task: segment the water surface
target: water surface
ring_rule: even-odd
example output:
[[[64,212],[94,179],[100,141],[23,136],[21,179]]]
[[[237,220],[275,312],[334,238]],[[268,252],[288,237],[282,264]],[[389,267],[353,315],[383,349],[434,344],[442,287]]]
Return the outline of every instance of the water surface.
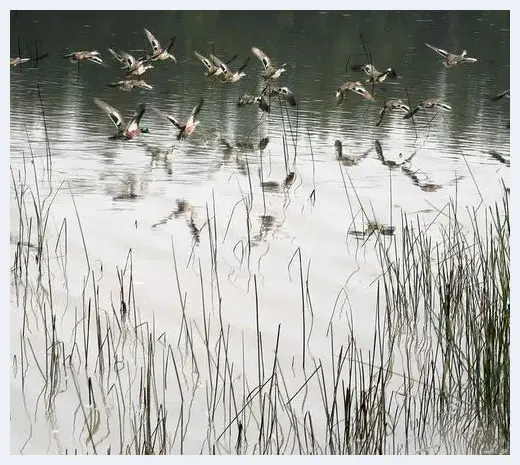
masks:
[[[440,213],[451,200],[463,209],[489,205],[502,194],[502,181],[509,185],[509,167],[492,153],[510,160],[509,99],[492,102],[488,97],[509,88],[509,12],[148,12],[40,12],[20,11],[11,18],[11,56],[27,55],[27,47],[50,55],[39,62],[10,70],[10,159],[14,179],[30,169],[26,184],[42,183],[42,192],[56,193],[47,233],[53,244],[58,243],[64,217],[68,220],[67,273],[56,278],[54,301],[64,329],[74,326],[74,309],[82,306],[83,277],[90,269],[102,270],[101,309],[111,312],[111,299],[118,290],[117,270],[123,268],[131,249],[136,298],[142,319],[155,324],[158,334],[165,333],[175,340],[181,326],[181,311],[172,260],[173,247],[190,318],[200,318],[201,273],[209,294],[216,295],[210,239],[214,233],[218,244],[219,292],[224,321],[232,327],[236,342],[245,334],[245,353],[256,354],[254,280],[258,286],[264,343],[273,347],[279,324],[283,334],[279,353],[289,365],[301,356],[301,291],[295,251],[299,253],[312,291],[313,335],[309,349],[314,357],[326,357],[331,345],[325,335],[331,320],[339,334],[348,330],[347,310],[353,315],[359,347],[369,349],[372,345],[376,278],[382,273],[372,247],[360,248],[360,242],[347,232],[364,229],[367,217],[386,225],[399,225],[401,214],[418,215],[421,225],[443,220]],[[145,78],[154,89],[123,92],[106,86],[123,76],[119,66],[108,54],[107,47],[131,51],[138,55],[149,48],[142,28],[147,27],[165,44],[174,33],[177,38],[172,50],[178,61],[159,63]],[[261,64],[250,52],[255,45],[288,70],[279,81],[296,93],[297,109],[273,102],[273,111],[268,116],[256,108],[236,108],[239,95],[260,85]],[[339,106],[335,103],[335,89],[347,80],[365,79],[349,66],[364,63],[370,59],[380,69],[395,68],[399,78],[375,89],[374,104],[353,95]],[[23,452],[60,452],[85,447],[69,437],[67,415],[76,396],[68,392],[58,425],[47,429],[40,422]],[[115,128],[94,103],[94,96],[103,99],[129,117],[141,101],[148,106],[142,122],[151,131],[130,142],[108,141]],[[377,128],[379,108],[390,97],[408,99],[412,106],[427,98],[438,97],[452,105],[453,112],[419,112],[413,122],[390,113]],[[239,54],[230,65],[234,70],[250,55],[245,79],[229,86],[208,78],[192,50],[225,58]],[[154,106],[183,120],[202,96],[205,100],[196,133],[185,141],[175,141],[176,129],[150,109]],[[446,69],[424,42],[458,53],[465,49],[479,61]],[[78,68],[61,57],[73,50],[99,50],[108,67],[87,63]],[[11,451],[19,453],[27,439],[27,417],[12,419]],[[382,164],[373,147],[378,139],[387,159],[398,163],[415,153],[403,170]],[[11,237],[16,244],[19,214],[13,184],[11,188]],[[22,412],[19,380],[11,378],[12,413]],[[355,163],[337,162],[334,141],[341,140],[344,155],[358,159]],[[13,340],[19,340],[20,324],[13,304],[11,323]],[[176,212],[181,198],[190,204],[189,215]],[[262,154],[256,146],[263,136],[270,139]],[[286,187],[283,180],[292,171],[295,179]],[[225,151],[220,137],[235,147]],[[201,448],[194,436],[191,451]],[[83,239],[89,252],[87,267]],[[12,356],[20,349],[13,341]],[[39,393],[29,391],[33,403]],[[237,145],[248,142],[252,151]],[[211,312],[219,306],[212,298]]]

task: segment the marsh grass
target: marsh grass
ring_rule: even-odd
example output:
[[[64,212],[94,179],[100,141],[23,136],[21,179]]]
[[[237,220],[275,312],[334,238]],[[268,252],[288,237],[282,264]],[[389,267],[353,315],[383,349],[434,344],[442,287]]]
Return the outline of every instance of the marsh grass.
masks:
[[[39,179],[32,157],[33,176],[29,183],[25,158],[21,170],[11,169],[12,192],[17,210],[17,238],[12,247],[12,317],[18,321],[20,347],[12,350],[21,364],[20,386],[26,411],[35,422],[43,413],[52,428],[60,431],[59,453],[156,454],[304,454],[509,453],[509,262],[509,199],[505,190],[502,202],[485,211],[465,211],[466,219],[461,221],[456,204],[448,205],[443,228],[435,235],[432,225],[422,226],[419,219],[403,215],[391,238],[373,234],[382,273],[373,286],[374,323],[371,347],[362,346],[358,340],[352,310],[344,315],[349,331],[337,333],[332,323],[325,335],[314,332],[310,263],[298,246],[287,268],[299,277],[288,284],[301,305],[300,329],[278,325],[275,338],[265,330],[262,289],[251,267],[253,189],[247,155],[247,190],[241,191],[245,225],[242,259],[250,272],[249,307],[256,320],[252,331],[238,333],[226,318],[227,297],[222,286],[221,251],[231,220],[219,219],[214,196],[206,206],[205,234],[200,236],[200,247],[207,247],[209,265],[189,256],[198,269],[201,289],[196,296],[187,292],[172,238],[172,269],[177,299],[171,303],[178,333],[157,332],[155,319],[144,321],[135,289],[133,254],[130,249],[122,265],[114,270],[118,280],[109,281],[110,270],[93,269],[78,209],[73,201],[76,219],[62,218],[58,232],[50,234],[48,226],[54,200],[62,185],[53,190],[51,175]],[[56,274],[82,283],[80,303],[66,304],[54,297]],[[70,235],[80,236],[87,271],[66,268]],[[297,134],[286,117],[292,135],[282,137],[286,174],[290,174],[288,140],[293,143],[296,163]],[[316,338],[325,339],[331,350],[327,358],[313,357],[311,347]],[[285,334],[301,334],[301,347],[286,354]],[[369,217],[354,189],[364,220],[375,232],[385,229]],[[342,177],[353,220],[354,202]],[[72,422],[65,406],[76,405]],[[227,225],[223,239],[219,238],[220,224]],[[31,442],[32,425],[22,450]],[[314,180],[312,198],[317,197]]]

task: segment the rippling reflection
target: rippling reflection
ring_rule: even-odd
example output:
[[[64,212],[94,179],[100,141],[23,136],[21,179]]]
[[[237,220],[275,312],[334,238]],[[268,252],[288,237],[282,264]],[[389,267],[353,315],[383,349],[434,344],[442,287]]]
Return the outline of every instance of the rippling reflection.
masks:
[[[10,68],[10,158],[14,171],[30,158],[40,170],[51,158],[53,183],[65,182],[81,205],[81,213],[96,220],[102,210],[106,229],[118,230],[121,220],[148,226],[158,235],[173,232],[193,247],[204,237],[208,202],[214,202],[229,223],[227,237],[235,244],[234,253],[240,255],[246,241],[240,215],[249,197],[262,200],[248,215],[248,241],[255,245],[271,242],[272,237],[291,246],[296,234],[314,244],[330,236],[343,238],[353,218],[343,218],[342,214],[358,215],[345,199],[355,189],[357,202],[374,210],[374,225],[358,228],[363,239],[369,234],[390,232],[393,208],[400,207],[406,212],[436,212],[431,202],[446,202],[455,192],[464,205],[477,204],[484,195],[489,201],[500,194],[500,178],[508,184],[510,152],[509,109],[509,15],[502,12],[273,12],[193,11],[145,12],[19,12],[11,28],[11,57],[24,56],[24,52],[43,57]],[[108,53],[108,47],[141,56],[149,46],[143,32],[143,24],[164,41],[176,34],[172,51],[177,61],[158,62],[140,77],[151,87],[126,89],[110,86],[126,76],[121,64]],[[130,116],[141,102],[147,106],[141,122],[150,130],[131,141],[108,141],[114,129],[110,119],[94,104],[97,97]],[[257,96],[266,86],[260,77],[264,67],[251,52],[251,46],[259,47],[287,69],[276,84],[278,91],[266,91],[264,104],[244,104],[244,95]],[[234,71],[249,59],[242,78],[237,83],[222,83],[208,76],[194,51],[228,60]],[[183,141],[176,140],[178,129],[151,108],[184,118],[202,97],[204,101],[196,131]],[[466,48],[479,62],[447,69],[423,43],[427,42],[453,51]],[[405,120],[406,111],[387,110],[381,120],[381,109],[390,101],[399,99],[412,109],[430,97],[449,104],[451,111],[424,108]],[[344,82],[360,80],[375,97],[374,103],[351,92],[339,106],[334,91]],[[77,50],[99,50],[105,66],[85,62],[79,69],[62,56]],[[377,84],[359,67],[371,61],[380,71],[395,70]],[[337,252],[332,249],[320,253],[333,259]],[[307,214],[321,219],[308,225]]]
[[[230,349],[252,353],[254,298],[258,289],[256,331],[267,341],[283,326],[283,353],[294,359],[300,345],[295,322],[312,303],[313,359],[329,360],[329,343],[322,338],[332,322],[343,336],[352,321],[360,351],[373,348],[374,295],[381,268],[373,248],[360,246],[380,240],[398,245],[399,220],[408,214],[422,213],[412,223],[433,224],[452,200],[469,209],[502,195],[501,179],[509,186],[510,153],[509,64],[509,12],[453,12],[171,11],[69,11],[18,12],[11,15],[11,57],[39,57],[10,67],[10,158],[13,181],[11,188],[11,244],[19,243],[17,193],[38,181],[47,206],[54,201],[48,218],[49,250],[66,249],[58,263],[67,262],[68,269],[49,277],[63,326],[79,334],[91,323],[78,322],[79,309],[90,304],[81,288],[85,267],[94,287],[99,286],[90,266],[105,269],[92,307],[124,318],[132,313],[126,307],[118,311],[117,293],[123,293],[121,267],[131,254],[135,289],[135,307],[160,339],[179,334],[179,315],[196,333],[201,303],[207,302],[208,321],[216,315],[235,334],[248,346],[230,343]],[[138,77],[146,84],[129,88],[122,65],[107,49],[124,50],[138,58],[151,50],[142,28],[147,27],[165,44],[175,36],[171,51],[177,60],[159,61]],[[106,102],[128,118],[144,103],[142,125],[150,130],[130,141],[108,140],[116,128],[94,99]],[[247,63],[238,82],[222,83],[208,75],[194,51],[226,59],[234,72]],[[478,62],[446,69],[425,42],[456,51],[466,49]],[[252,53],[252,46],[260,48],[287,70],[270,89],[262,79],[263,65]],[[180,129],[159,111],[186,121],[197,102],[203,101],[198,127],[186,140],[176,140]],[[359,81],[374,98],[373,102],[350,90],[338,106],[335,92],[343,83]],[[70,63],[64,56],[79,50],[98,50],[104,63]],[[193,429],[204,428],[207,412],[202,404],[193,407]],[[49,433],[38,417],[38,433],[45,436],[33,449],[51,450]],[[32,353],[48,353],[47,333],[39,331],[44,343]],[[131,359],[110,361],[116,369],[131,367]],[[17,449],[24,447],[25,435],[11,434]],[[26,429],[25,415],[22,409],[12,419]],[[361,67],[372,62],[385,77],[370,68],[370,77]],[[61,419],[61,436],[68,436],[69,421]],[[432,97],[446,105],[429,107],[424,102]],[[404,108],[386,108],[390,101],[404,101]],[[338,296],[344,294],[339,305],[340,316],[334,317]],[[309,401],[319,404],[321,399],[310,394]],[[68,408],[64,396],[59,408]]]
[[[356,187],[387,195],[388,168],[409,161],[398,173],[426,194],[451,185],[457,176],[469,191],[489,176],[506,177],[509,164],[509,99],[496,97],[509,87],[509,17],[495,12],[434,13],[428,12],[356,13],[270,12],[255,13],[217,12],[169,12],[163,16],[147,12],[104,13],[102,22],[96,12],[61,12],[59,34],[48,34],[56,24],[56,14],[19,12],[11,32],[12,57],[19,42],[38,42],[41,51],[50,55],[36,63],[24,63],[11,69],[11,159],[13,166],[30,153],[37,158],[47,152],[46,133],[53,159],[54,176],[69,183],[75,194],[103,194],[114,200],[141,201],[145,196],[157,199],[157,209],[172,196],[182,196],[180,185],[201,193],[233,181],[234,177],[255,178],[259,167],[262,171],[258,184],[265,193],[282,193],[298,177],[314,203],[323,183],[333,182],[337,189],[343,189],[337,169],[337,160],[349,172]],[[234,84],[218,82],[205,74],[194,50],[228,59],[238,55],[232,62],[235,70],[250,55],[253,44],[262,47],[288,68],[277,84],[291,90],[298,105],[294,106],[279,92],[265,93],[271,112],[265,112],[257,105],[237,107],[240,97],[262,91],[262,64],[253,56],[244,69],[246,76]],[[148,46],[140,25],[149,23],[158,37],[178,36],[173,48],[177,61],[158,62],[141,76],[153,89],[133,88],[130,93],[109,85],[125,76],[120,64],[107,52],[108,47],[141,53]],[[95,104],[95,97],[108,102],[129,117],[140,102],[147,106],[141,123],[151,131],[130,142],[107,141],[114,127]],[[377,101],[371,102],[352,93],[339,107],[335,101],[335,88],[346,80],[371,80],[357,65],[368,62],[367,55],[382,71],[390,67],[396,72],[382,82],[365,84]],[[445,43],[445,36],[454,38],[450,49],[467,48],[480,61],[447,70],[423,43]],[[151,110],[153,106],[173,115],[188,115],[199,98],[205,99],[197,129],[186,141],[176,141],[177,129],[167,120]],[[401,111],[387,111],[382,121],[379,114],[387,101],[400,99],[412,108],[429,97],[448,103],[453,110],[423,109],[407,120]],[[100,50],[106,67],[87,62],[79,70],[62,56],[73,50]],[[384,158],[375,153],[375,140],[384,148]],[[336,146],[336,161],[330,152],[336,141],[341,142],[341,153]],[[403,208],[418,210],[411,197]],[[482,25],[492,23],[492,34]],[[491,167],[494,162],[503,168],[498,171]]]

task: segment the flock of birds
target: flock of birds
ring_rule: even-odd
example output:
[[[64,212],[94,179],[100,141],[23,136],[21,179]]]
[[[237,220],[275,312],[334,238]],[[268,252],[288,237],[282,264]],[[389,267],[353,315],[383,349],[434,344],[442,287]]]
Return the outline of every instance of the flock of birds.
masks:
[[[149,90],[153,88],[143,78],[144,73],[154,68],[154,63],[169,60],[178,62],[171,51],[177,37],[170,38],[167,46],[163,47],[157,39],[148,29],[144,29],[152,51],[139,59],[124,51],[107,48],[110,55],[121,64],[125,74],[122,79],[108,85],[128,92],[135,88]],[[263,50],[253,46],[251,50],[254,56],[260,60],[263,66],[262,78],[264,85],[260,91],[241,94],[237,103],[238,107],[257,105],[264,112],[270,112],[270,99],[276,96],[293,106],[297,105],[294,93],[286,86],[278,86],[274,84],[286,70],[286,63],[277,66]],[[358,81],[347,81],[336,90],[336,101],[338,105],[347,98],[349,92],[374,102],[373,91],[374,86],[388,80],[397,78],[397,73],[392,67],[380,72],[371,62],[361,65],[350,66],[353,71],[363,71],[366,75],[365,83]],[[130,140],[143,133],[147,133],[148,129],[140,124],[146,108],[143,103],[138,106],[130,120],[126,121],[118,110],[99,98],[94,98],[95,102],[109,117],[118,131],[110,139]],[[206,67],[205,76],[230,84],[238,82],[246,75],[244,70],[248,64],[250,56],[235,72],[228,65],[238,56],[236,55],[225,61],[212,54],[207,57],[194,50],[194,55]],[[403,118],[407,119],[412,117],[419,111],[424,109],[453,110],[449,104],[437,98],[428,98],[412,109],[405,101],[399,98],[386,100],[380,111],[377,125],[381,124],[386,113],[397,111],[404,112]],[[177,140],[184,139],[192,134],[200,122],[197,117],[205,101],[201,98],[195,106],[184,122],[155,108],[155,112],[172,123],[178,129]],[[425,45],[441,56],[444,66],[449,68],[465,63],[475,63],[478,59],[467,56],[466,49],[460,54],[451,53],[427,43]],[[87,61],[107,67],[98,51],[76,51],[63,56],[73,63],[77,63],[79,74],[80,64]],[[10,57],[10,66],[15,67],[24,63],[35,60],[35,58]],[[509,89],[491,97],[491,100],[498,100],[504,97],[510,98]],[[372,86],[372,93],[367,90],[368,84]]]

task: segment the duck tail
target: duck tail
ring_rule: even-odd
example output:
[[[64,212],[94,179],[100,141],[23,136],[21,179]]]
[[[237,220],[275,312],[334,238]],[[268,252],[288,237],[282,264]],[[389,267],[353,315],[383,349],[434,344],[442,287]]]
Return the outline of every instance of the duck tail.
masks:
[[[448,104],[440,102],[440,103],[437,104],[438,107],[445,110],[450,111],[452,110],[452,107]]]

